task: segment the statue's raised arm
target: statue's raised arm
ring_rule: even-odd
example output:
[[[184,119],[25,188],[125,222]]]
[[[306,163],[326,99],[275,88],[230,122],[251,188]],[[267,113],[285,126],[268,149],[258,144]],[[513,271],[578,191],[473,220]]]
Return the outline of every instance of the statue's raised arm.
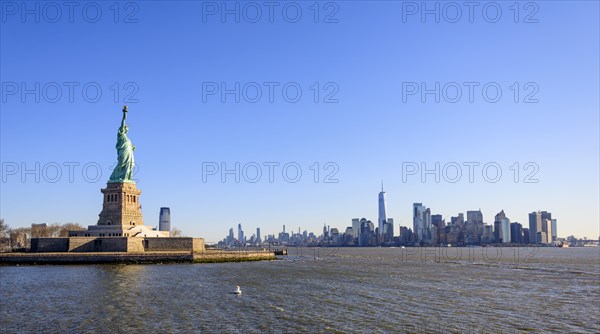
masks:
[[[123,129],[125,125],[125,122],[127,115],[128,110],[126,105],[125,105],[122,111],[123,113],[121,125],[121,129]]]

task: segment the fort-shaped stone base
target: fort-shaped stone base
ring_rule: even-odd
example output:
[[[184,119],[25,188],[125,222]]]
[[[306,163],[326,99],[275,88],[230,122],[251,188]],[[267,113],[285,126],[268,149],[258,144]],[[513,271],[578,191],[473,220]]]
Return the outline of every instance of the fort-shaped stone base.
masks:
[[[162,251],[160,252],[178,251],[201,252],[205,251],[204,238],[174,237],[147,238],[139,237],[67,237],[65,238],[33,238],[31,241],[31,252],[36,252],[40,253],[47,252],[128,252],[133,253]]]

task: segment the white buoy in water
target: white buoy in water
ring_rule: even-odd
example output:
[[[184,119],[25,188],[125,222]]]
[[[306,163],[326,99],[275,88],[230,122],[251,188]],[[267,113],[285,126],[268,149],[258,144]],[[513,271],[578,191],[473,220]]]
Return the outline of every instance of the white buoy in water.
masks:
[[[238,295],[242,294],[242,292],[240,288],[240,286],[236,286],[236,290],[232,293]]]

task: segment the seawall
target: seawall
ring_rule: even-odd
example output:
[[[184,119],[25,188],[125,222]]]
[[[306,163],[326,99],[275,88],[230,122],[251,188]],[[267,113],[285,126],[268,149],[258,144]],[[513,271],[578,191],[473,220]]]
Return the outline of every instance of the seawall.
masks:
[[[145,252],[141,253],[115,252],[66,253],[68,252],[44,253],[0,253],[0,265],[29,265],[52,264],[58,265],[71,264],[148,264],[171,263],[209,263],[232,262],[253,261],[274,260],[275,256],[274,252],[262,251],[231,251],[209,250],[204,252]]]

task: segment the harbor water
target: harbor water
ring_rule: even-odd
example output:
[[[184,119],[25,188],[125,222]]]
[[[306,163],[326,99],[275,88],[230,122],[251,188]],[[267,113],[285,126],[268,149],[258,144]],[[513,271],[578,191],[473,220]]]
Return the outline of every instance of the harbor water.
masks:
[[[0,333],[111,333],[144,332],[253,333],[337,332],[386,333],[600,333],[600,247],[564,248],[475,248],[288,248],[289,255],[275,261],[210,264],[22,266],[0,266]],[[234,294],[235,287],[240,286],[242,294]]]

